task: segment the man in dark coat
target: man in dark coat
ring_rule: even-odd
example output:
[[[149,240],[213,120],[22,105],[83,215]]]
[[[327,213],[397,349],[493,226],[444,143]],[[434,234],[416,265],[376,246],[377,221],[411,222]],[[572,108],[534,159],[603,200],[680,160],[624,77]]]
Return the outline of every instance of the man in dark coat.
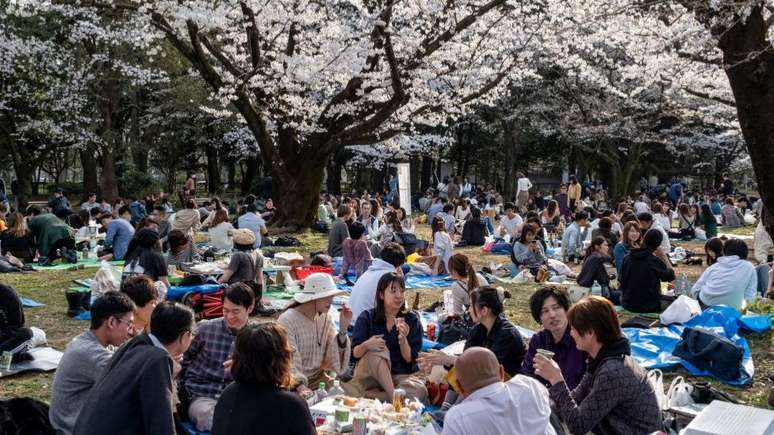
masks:
[[[73,432],[82,435],[99,435],[103,434],[122,435],[175,435],[172,381],[181,368],[178,362],[191,343],[195,324],[193,312],[185,306],[169,302],[163,302],[156,307],[151,316],[151,331],[137,336],[118,350],[112,358],[101,379],[96,383],[79,415]]]

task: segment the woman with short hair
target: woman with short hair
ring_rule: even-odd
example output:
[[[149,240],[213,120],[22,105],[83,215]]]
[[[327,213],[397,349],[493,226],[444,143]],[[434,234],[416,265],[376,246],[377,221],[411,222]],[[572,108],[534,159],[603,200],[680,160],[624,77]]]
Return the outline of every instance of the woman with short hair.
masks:
[[[622,333],[615,307],[606,298],[590,296],[579,301],[568,310],[567,316],[571,329],[571,334],[579,350],[587,352],[589,356],[587,371],[577,388],[570,390],[557,362],[538,353],[534,358],[535,374],[550,382],[549,394],[554,404],[553,408],[572,433],[584,434],[590,432],[609,434],[646,434],[662,430],[662,419],[660,407],[653,388],[647,378],[647,374],[631,356],[629,341]]]
[[[248,324],[237,335],[230,369],[234,382],[227,387],[220,396],[214,410],[212,435],[272,434],[315,435],[317,432],[306,402],[298,394],[284,390],[292,384],[293,349],[289,346],[286,330],[276,322],[259,324]]]

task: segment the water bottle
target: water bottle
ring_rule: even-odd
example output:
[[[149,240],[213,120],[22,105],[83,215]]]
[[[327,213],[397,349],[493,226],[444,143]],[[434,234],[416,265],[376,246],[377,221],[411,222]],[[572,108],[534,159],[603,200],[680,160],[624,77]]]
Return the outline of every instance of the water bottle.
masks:
[[[600,284],[595,280],[591,288],[591,294],[597,296],[601,296],[602,292],[602,289]]]
[[[342,387],[340,385],[340,381],[338,380],[334,380],[333,385],[329,391],[328,390],[328,395],[331,396],[345,395],[346,394]]]
[[[678,296],[683,294],[687,294],[688,290],[687,288],[688,284],[688,281],[687,274],[683,272],[678,279],[678,280],[675,287],[675,296]]]
[[[324,400],[329,395],[327,391],[326,390],[326,385],[323,381],[318,384],[318,388],[315,394],[316,402],[318,403]]]

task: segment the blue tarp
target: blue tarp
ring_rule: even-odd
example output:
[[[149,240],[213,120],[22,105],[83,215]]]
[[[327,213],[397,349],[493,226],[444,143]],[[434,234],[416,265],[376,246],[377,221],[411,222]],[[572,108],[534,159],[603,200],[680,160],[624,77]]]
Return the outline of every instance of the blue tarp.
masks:
[[[32,308],[37,307],[41,307],[45,305],[45,304],[36,301],[25,297],[21,297],[22,306],[24,307],[28,307]]]
[[[447,288],[453,283],[453,279],[447,275],[440,275],[434,276],[414,273],[410,273],[405,276],[406,289],[433,288]],[[351,291],[351,287],[347,286],[346,283],[340,283],[336,286],[342,290]],[[349,278],[354,282],[354,276]]]
[[[170,287],[167,292],[167,299],[170,300],[178,301],[182,299],[184,295],[190,292],[197,292],[205,294],[213,293],[217,291],[224,286],[220,284],[202,284],[204,285],[190,286],[180,286]]]
[[[740,329],[761,333],[771,328],[771,315],[753,315],[743,316],[733,308],[725,306],[712,306],[683,325],[671,325],[667,327],[645,329],[625,328],[624,332],[631,342],[632,355],[642,367],[648,369],[673,367],[680,363],[692,376],[713,376],[709,373],[701,371],[686,361],[672,355],[675,347],[680,340],[684,327],[698,327],[712,330],[734,342],[744,350],[742,376],[736,380],[724,382],[731,385],[744,385],[750,382],[754,373],[754,367],[750,348],[745,339],[737,334]]]

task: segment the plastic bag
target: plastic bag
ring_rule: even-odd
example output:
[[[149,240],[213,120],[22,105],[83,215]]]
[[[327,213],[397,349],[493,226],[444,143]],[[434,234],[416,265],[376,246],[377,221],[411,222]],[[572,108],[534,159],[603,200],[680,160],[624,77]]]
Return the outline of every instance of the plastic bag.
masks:
[[[667,409],[667,396],[665,395],[663,383],[663,374],[660,369],[655,369],[647,372],[647,378],[649,382],[653,388],[655,392],[660,409]]]
[[[660,315],[660,322],[665,325],[676,323],[685,323],[695,316],[701,313],[701,308],[699,302],[685,295],[680,295],[675,301],[671,303],[667,309]]]
[[[685,382],[683,376],[677,376],[671,383],[667,395],[667,408],[674,407],[680,407],[689,405],[694,403],[691,393],[693,392],[693,386]]]
[[[562,262],[551,258],[547,260],[548,267],[556,272],[557,275],[570,275],[572,272],[568,266]]]
[[[697,228],[693,231],[695,231],[695,238],[698,240],[707,240],[707,236],[706,231],[700,228]]]
[[[101,263],[100,267],[96,273],[90,286],[91,298],[92,302],[100,296],[109,291],[117,291],[120,289],[121,277],[121,273],[108,262],[103,260]]]
[[[571,303],[573,304],[577,302],[582,299],[582,298],[591,294],[591,290],[589,287],[585,287],[577,285],[573,285],[568,288],[567,292]]]

